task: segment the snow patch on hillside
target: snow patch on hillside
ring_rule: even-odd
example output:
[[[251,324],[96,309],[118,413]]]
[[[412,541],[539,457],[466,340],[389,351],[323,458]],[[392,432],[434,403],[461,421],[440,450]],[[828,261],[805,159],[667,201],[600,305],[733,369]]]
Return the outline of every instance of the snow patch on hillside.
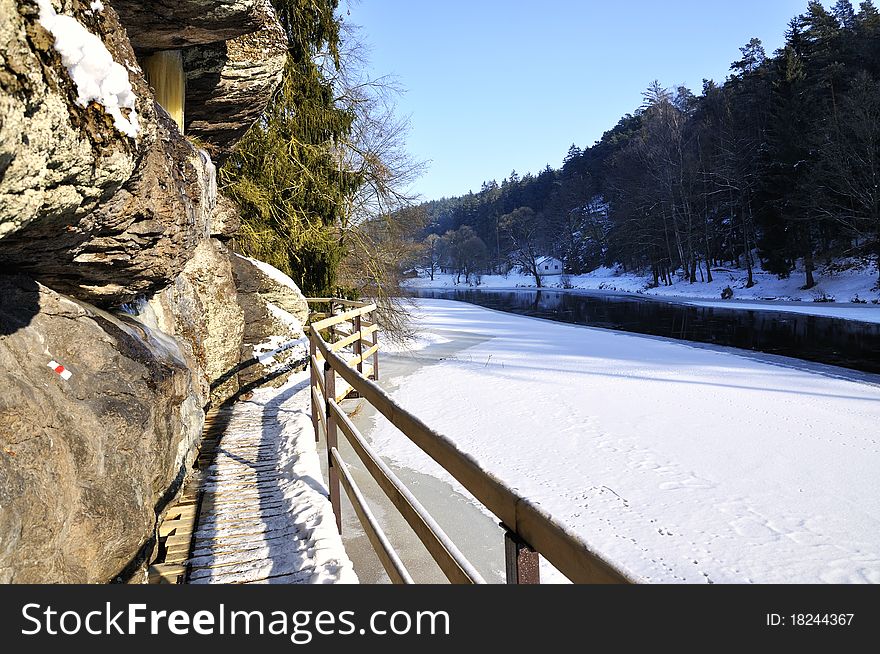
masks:
[[[805,313],[873,322],[880,322],[880,291],[877,287],[877,272],[872,266],[831,270],[817,273],[817,286],[808,290],[803,290],[803,279],[795,272],[787,280],[762,270],[754,270],[755,287],[747,288],[747,274],[745,270],[720,268],[713,270],[713,282],[691,284],[684,280],[679,280],[671,286],[649,287],[650,279],[642,275],[604,267],[584,275],[572,276],[549,276],[542,279],[543,288],[555,290],[563,289],[635,294],[708,306],[719,306],[754,310],[767,309]],[[456,275],[436,273],[433,281],[426,276],[404,281],[402,287],[412,289],[490,289],[495,290],[537,288],[533,276],[512,272],[507,275],[483,275],[478,284],[456,283]],[[727,286],[733,290],[734,300],[721,301],[721,293]],[[780,304],[786,302],[803,302],[807,304],[797,306]]]
[[[721,292],[728,287],[734,290],[734,299],[802,301],[828,300],[838,303],[851,303],[855,301],[880,301],[876,267],[872,266],[829,269],[817,271],[816,277],[817,285],[805,291],[802,273],[793,272],[789,278],[781,279],[776,275],[759,269],[754,270],[754,286],[748,289],[746,270],[733,268],[713,268],[713,283],[706,283],[702,281],[693,284],[679,279],[671,286],[649,287],[651,279],[642,274],[623,271],[619,268],[602,267],[585,275],[549,276],[542,278],[542,286],[559,290],[563,288],[614,291],[664,297],[721,299]],[[515,288],[536,288],[534,276],[513,272],[506,275],[482,275],[477,283],[456,282],[456,275],[436,272],[433,281],[424,274],[418,278],[406,280],[403,285],[410,288],[440,288],[467,287],[508,289]]]

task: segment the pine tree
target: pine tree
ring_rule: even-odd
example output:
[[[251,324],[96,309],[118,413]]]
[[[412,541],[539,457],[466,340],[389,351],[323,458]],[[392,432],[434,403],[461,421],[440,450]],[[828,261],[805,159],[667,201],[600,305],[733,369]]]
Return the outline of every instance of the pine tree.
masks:
[[[334,59],[338,56],[338,25],[333,15],[338,0],[278,0],[277,5],[290,42],[290,49],[281,86],[272,99],[262,119],[255,124],[242,141],[220,173],[225,192],[239,204],[242,216],[242,228],[238,243],[243,252],[272,264],[291,276],[306,294],[322,295],[335,292],[336,271],[344,253],[337,230],[339,217],[346,199],[360,184],[360,177],[342,168],[337,150],[340,139],[351,130],[353,114],[336,106],[333,86],[323,75],[317,61],[319,51],[326,49]]]

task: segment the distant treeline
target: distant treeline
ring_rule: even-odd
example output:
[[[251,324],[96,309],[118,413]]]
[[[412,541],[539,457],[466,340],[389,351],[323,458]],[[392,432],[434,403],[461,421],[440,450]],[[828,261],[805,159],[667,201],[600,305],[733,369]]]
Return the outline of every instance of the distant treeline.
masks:
[[[593,146],[582,150],[573,145],[559,170],[547,167],[537,175],[512,173],[506,180],[485,182],[479,193],[425,203],[432,243],[426,245],[426,256],[454,269],[497,270],[515,263],[526,267],[539,255],[553,255],[564,261],[568,273],[577,274],[608,264],[653,272],[655,284],[672,283],[677,271],[693,282],[711,279],[711,266],[732,261],[751,272],[758,256],[765,270],[788,276],[801,259],[806,287],[813,287],[816,262],[842,257],[880,257],[880,14],[871,2],[862,2],[857,12],[848,0],[839,0],[829,12],[817,0],[789,23],[784,46],[769,57],[757,38],[746,44],[723,86],[706,80],[699,97],[686,88],[666,89],[656,82],[646,90],[642,107],[624,117]],[[456,243],[469,243],[464,255],[453,251]]]

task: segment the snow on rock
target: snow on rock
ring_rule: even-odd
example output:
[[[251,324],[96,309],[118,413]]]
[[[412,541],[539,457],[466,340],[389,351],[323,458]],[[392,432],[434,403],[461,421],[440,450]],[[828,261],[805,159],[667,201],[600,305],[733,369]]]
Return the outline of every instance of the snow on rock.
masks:
[[[306,358],[308,354],[308,340],[305,336],[291,341],[282,336],[272,336],[265,342],[253,346],[254,355],[258,362],[267,368],[271,373],[291,365],[289,362],[291,355],[298,361]],[[287,355],[280,362],[276,357],[282,354]]]
[[[221,447],[214,463],[206,472],[203,498],[190,561],[189,583],[307,584],[358,583],[357,578],[339,535],[321,469],[310,417],[308,372],[294,375],[280,389],[258,389],[250,400],[238,402],[230,409]]]
[[[487,339],[451,357],[433,361],[405,378],[395,380],[394,398],[478,460],[480,464],[576,530],[592,547],[645,581],[701,583],[880,583],[880,489],[876,481],[880,460],[880,377],[859,378],[802,361],[787,367],[728,348],[715,348],[534,319],[443,300],[420,300],[415,319],[419,333],[478,334]],[[379,415],[370,437],[377,450],[397,463],[456,484],[441,468]]]
[[[139,131],[139,124],[136,109],[136,97],[133,91],[126,68],[116,62],[100,38],[91,32],[73,17],[57,13],[49,0],[37,0],[40,12],[39,21],[55,40],[54,46],[78,91],[77,104],[85,108],[92,101],[99,102],[113,119],[115,127],[122,133],[132,138],[136,137]],[[92,11],[99,11],[103,9],[101,2],[92,2]],[[129,110],[128,117],[123,113],[123,109]]]
[[[271,302],[266,302],[267,308],[272,316],[281,323],[285,325],[295,332],[303,332],[302,325],[298,319],[288,312]]]
[[[92,12],[98,13],[104,11],[105,7],[101,0],[93,0],[90,4],[90,8]]]
[[[267,263],[236,253],[238,257],[249,262],[265,275],[277,283],[300,292],[299,288],[293,280],[287,275],[281,271]]]

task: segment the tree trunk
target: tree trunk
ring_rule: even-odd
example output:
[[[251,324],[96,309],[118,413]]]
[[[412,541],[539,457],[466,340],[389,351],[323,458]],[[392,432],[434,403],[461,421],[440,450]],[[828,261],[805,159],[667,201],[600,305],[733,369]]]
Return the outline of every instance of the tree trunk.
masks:
[[[880,240],[877,241],[876,248],[877,259],[876,263],[878,272],[878,290],[880,290]]]
[[[753,264],[751,254],[751,242],[749,238],[749,227],[751,212],[750,204],[745,207],[740,206],[743,211],[742,222],[744,252],[748,278],[746,288],[752,288],[755,284],[753,276]]]
[[[814,262],[812,250],[812,245],[808,236],[807,241],[807,248],[805,251],[804,261],[805,265],[805,285],[804,290],[810,289],[816,286],[814,275]]]
[[[706,278],[707,283],[712,283],[713,281],[711,272],[711,268],[713,257],[711,256],[709,236],[708,233],[708,228],[707,226],[706,241],[706,258],[705,265],[706,263],[707,280]]]

